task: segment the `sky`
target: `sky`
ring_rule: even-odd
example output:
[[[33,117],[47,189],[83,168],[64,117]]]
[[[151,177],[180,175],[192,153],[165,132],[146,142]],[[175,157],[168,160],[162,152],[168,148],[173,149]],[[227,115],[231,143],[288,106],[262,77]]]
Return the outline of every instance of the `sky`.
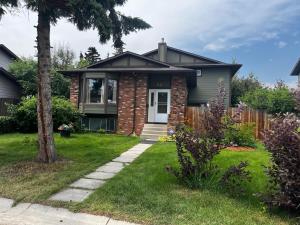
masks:
[[[158,48],[157,44],[163,37],[168,45],[228,63],[235,61],[244,65],[239,72],[239,76],[245,76],[252,73],[267,85],[272,85],[278,80],[283,80],[292,87],[296,87],[296,77],[290,76],[290,72],[300,56],[300,0],[270,0],[266,1],[258,0],[176,0],[128,0],[124,7],[118,8],[124,14],[142,18],[153,27],[145,31],[140,31],[124,37],[125,50],[142,53]],[[0,22],[0,43],[4,44],[18,55],[27,57],[35,55],[35,46],[37,15],[24,8],[17,11],[10,12],[4,16]],[[51,46],[67,45],[76,52],[77,58],[81,52],[85,52],[89,46],[95,46],[104,59],[108,54],[114,52],[111,41],[101,46],[96,30],[78,31],[75,26],[63,19],[51,28]]]

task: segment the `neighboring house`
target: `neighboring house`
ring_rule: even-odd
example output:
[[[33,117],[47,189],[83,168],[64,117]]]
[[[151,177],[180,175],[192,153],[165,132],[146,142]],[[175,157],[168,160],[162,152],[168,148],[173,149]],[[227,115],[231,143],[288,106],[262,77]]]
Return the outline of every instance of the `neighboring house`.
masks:
[[[61,72],[65,75],[71,77],[70,99],[72,103],[78,107],[82,113],[86,114],[85,125],[88,129],[96,130],[100,128],[108,130],[117,130],[117,132],[128,135],[134,133],[137,135],[148,133],[155,134],[161,134],[166,133],[167,128],[173,128],[179,123],[184,122],[185,110],[188,105],[199,106],[205,104],[212,98],[216,96],[219,82],[223,82],[227,92],[226,101],[228,107],[230,104],[230,92],[231,80],[242,65],[236,64],[229,64],[170,47],[164,41],[158,44],[158,48],[142,55],[130,52],[126,52],[106,59],[85,68]],[[151,124],[165,124],[161,126]]]
[[[296,64],[293,69],[291,73],[292,76],[298,76],[298,85],[300,88],[300,57],[298,61]]]
[[[18,58],[15,54],[2,44],[0,44],[0,116],[2,115],[6,115],[7,111],[6,110],[6,103],[15,103],[19,100],[21,92],[21,88],[16,79],[13,75],[8,72],[9,64],[11,63]]]

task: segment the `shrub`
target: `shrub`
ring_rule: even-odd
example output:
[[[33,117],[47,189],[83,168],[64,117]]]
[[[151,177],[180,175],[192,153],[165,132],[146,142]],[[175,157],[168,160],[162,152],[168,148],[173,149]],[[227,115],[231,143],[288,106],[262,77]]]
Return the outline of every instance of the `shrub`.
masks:
[[[232,80],[231,87],[231,104],[234,106],[238,105],[241,97],[245,95],[246,93],[255,89],[263,87],[262,86],[262,85],[258,79],[252,73],[245,77],[234,76]]]
[[[186,126],[182,125],[178,126],[176,132],[175,136],[178,158],[180,166],[179,171],[170,167],[166,169],[190,186],[194,186],[198,187],[202,185],[204,179],[216,172],[216,167],[212,164],[212,160],[220,151],[224,147],[223,144],[224,130],[225,126],[222,120],[225,115],[225,107],[224,103],[225,93],[224,88],[220,87],[217,98],[210,102],[209,107],[204,110],[202,125],[202,132],[197,132]]]
[[[295,109],[300,116],[300,86],[295,90],[294,94],[295,102]]]
[[[255,124],[251,123],[245,123],[247,124],[242,124],[239,126],[236,125],[232,125],[227,128],[225,132],[225,144],[228,145],[233,145],[244,146],[255,147],[255,143],[256,143],[254,134]]]
[[[269,176],[271,184],[271,192],[265,200],[269,205],[282,207],[295,210],[300,212],[300,140],[300,135],[297,130],[300,124],[300,122],[294,114],[287,114],[286,115],[276,118],[272,121],[271,129],[266,131],[264,135],[264,141],[266,148],[271,154],[271,161],[272,165],[268,168],[267,172]]]
[[[13,118],[12,117],[0,116],[0,134],[7,133],[15,132],[16,130],[16,124]]]
[[[220,181],[220,185],[221,184],[223,188],[225,188],[227,192],[234,195],[238,195],[243,194],[245,193],[245,189],[243,187],[243,183],[250,182],[251,180],[250,172],[246,170],[245,170],[248,165],[248,161],[243,161],[238,164],[239,165],[230,166],[226,172],[223,175]]]
[[[293,94],[284,84],[280,83],[279,82],[275,88],[258,88],[252,91],[246,93],[241,99],[242,101],[252,108],[261,110],[265,110],[269,113],[274,115],[278,113],[294,112],[295,110],[295,100]]]
[[[31,97],[29,98],[23,98],[21,102],[15,106],[10,106],[9,110],[13,117],[16,122],[18,129],[22,132],[37,132],[37,101],[36,97]],[[57,97],[53,97],[52,100],[53,122],[54,130],[57,130],[60,125],[65,124],[73,123],[74,127],[78,127],[80,116],[79,112],[72,105],[69,101],[63,98]]]
[[[233,126],[238,121],[239,115],[243,111],[243,106],[240,104],[236,114],[231,117],[226,115],[224,101],[225,103],[225,91],[223,86],[221,85],[218,91],[217,97],[211,101],[208,107],[204,109],[203,115],[200,122],[200,129],[196,130],[184,125],[178,125],[176,130],[175,137],[179,166],[179,170],[173,168],[169,166],[166,168],[168,172],[172,173],[189,187],[194,188],[204,187],[221,181],[217,180],[219,172],[217,165],[213,164],[212,161],[216,155],[220,152],[221,149],[225,148],[224,141],[225,130],[228,129],[228,126]],[[233,167],[227,172],[225,174],[223,180],[228,185],[233,182],[236,184],[240,184],[240,189],[243,181],[249,179],[249,172],[244,170],[248,164],[243,161],[240,165]],[[241,179],[240,183],[237,179]]]

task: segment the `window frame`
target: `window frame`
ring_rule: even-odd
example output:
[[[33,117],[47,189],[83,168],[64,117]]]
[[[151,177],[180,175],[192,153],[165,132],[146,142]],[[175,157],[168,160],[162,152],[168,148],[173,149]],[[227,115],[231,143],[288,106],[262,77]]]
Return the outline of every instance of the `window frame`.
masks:
[[[82,77],[82,103],[85,105],[103,105],[104,107],[107,105],[117,105],[118,103],[119,83],[119,76],[113,74],[103,73],[85,73]],[[100,103],[93,103],[87,102],[89,93],[88,91],[89,79],[101,79],[103,80],[103,84],[102,88],[103,92],[103,101]],[[108,102],[108,80],[112,80],[116,81],[116,102]]]
[[[108,104],[117,104],[118,98],[118,81],[117,79],[108,77],[106,80],[107,81],[106,84],[106,99]],[[116,82],[114,86],[112,87],[116,89],[117,90],[113,90],[113,96],[115,93],[115,101],[111,100],[113,101],[109,101],[109,95],[108,90],[109,92],[108,88],[109,90],[109,82],[112,81]]]
[[[86,80],[85,83],[86,84],[85,91],[85,102],[83,103],[88,104],[96,104],[101,105],[105,104],[105,93],[106,85],[105,78],[100,77],[98,78],[88,78],[90,77],[84,79]],[[90,79],[98,80],[102,79],[101,93],[101,97],[100,102],[91,102],[87,100],[91,98],[87,96],[91,95],[90,94],[89,84],[89,80],[92,80]]]

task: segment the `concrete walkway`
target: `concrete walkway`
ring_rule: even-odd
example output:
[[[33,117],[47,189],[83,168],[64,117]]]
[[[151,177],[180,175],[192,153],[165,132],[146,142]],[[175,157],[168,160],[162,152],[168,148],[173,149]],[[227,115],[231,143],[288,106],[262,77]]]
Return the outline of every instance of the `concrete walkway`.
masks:
[[[66,189],[50,197],[50,200],[70,202],[70,201],[75,202],[82,202],[98,188],[105,184],[105,182],[113,177],[125,167],[135,160],[139,156],[147,149],[153,145],[150,143],[141,143],[136,145],[116,158],[110,162],[98,168],[93,172],[78,180],[73,183]]]
[[[25,203],[21,203],[14,207],[12,207],[14,201],[10,199],[0,198],[0,225],[138,225],[136,224],[114,220],[108,217],[91,215],[83,213],[73,213],[66,209],[60,208],[55,208],[47,206],[36,204]]]

